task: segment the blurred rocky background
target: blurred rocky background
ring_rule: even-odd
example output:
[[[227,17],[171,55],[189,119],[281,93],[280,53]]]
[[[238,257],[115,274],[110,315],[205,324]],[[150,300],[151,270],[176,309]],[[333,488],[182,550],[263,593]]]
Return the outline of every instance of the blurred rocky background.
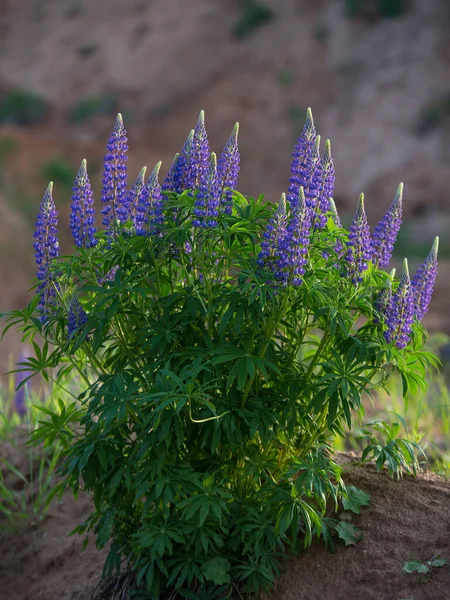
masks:
[[[404,181],[405,224],[397,245],[397,260],[407,254],[414,268],[426,257],[434,235],[441,235],[441,255],[438,285],[426,323],[434,331],[450,331],[450,241],[447,235],[450,219],[450,2],[439,0],[0,0],[0,310],[23,307],[28,300],[29,280],[35,273],[32,243],[35,216],[48,180],[53,180],[65,238],[63,250],[70,249],[68,222],[72,181],[81,160],[85,156],[100,202],[102,158],[116,112],[122,111],[130,140],[130,176],[133,180],[142,164],[152,168],[159,159],[167,169],[203,107],[212,147],[219,152],[236,121],[240,120],[241,191],[255,196],[263,192],[275,202],[287,187],[292,148],[303,125],[306,108],[311,105],[321,139],[331,138],[337,176],[335,200],[344,222],[348,224],[360,192],[364,192],[372,227],[392,200],[399,181]],[[15,350],[13,337],[0,355]]]

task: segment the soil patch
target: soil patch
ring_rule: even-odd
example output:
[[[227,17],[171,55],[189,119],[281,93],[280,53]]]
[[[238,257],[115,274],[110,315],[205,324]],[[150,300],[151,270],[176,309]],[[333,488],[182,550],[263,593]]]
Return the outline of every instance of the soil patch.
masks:
[[[363,509],[361,516],[351,516],[351,522],[362,529],[364,539],[354,547],[338,547],[336,554],[325,551],[322,545],[316,544],[303,554],[288,562],[270,600],[446,600],[450,594],[450,564],[436,570],[429,579],[422,575],[405,573],[402,569],[405,562],[412,560],[426,561],[438,553],[450,561],[450,483],[426,471],[416,479],[406,478],[398,482],[390,479],[384,474],[377,474],[372,466],[359,468],[348,465],[345,481],[371,494],[371,506]],[[68,492],[60,503],[56,504],[41,522],[29,524],[20,534],[0,536],[0,600],[89,600],[100,578],[105,554],[96,551],[93,542],[82,552],[82,540],[77,537],[68,537],[68,533],[88,516],[91,506],[90,499],[82,495],[76,500]]]

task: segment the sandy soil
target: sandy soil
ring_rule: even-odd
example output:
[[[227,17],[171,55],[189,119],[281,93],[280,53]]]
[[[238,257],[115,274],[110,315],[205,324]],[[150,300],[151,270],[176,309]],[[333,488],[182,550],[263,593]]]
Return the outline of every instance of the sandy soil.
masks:
[[[371,495],[371,504],[358,516],[345,513],[352,523],[361,528],[364,538],[358,545],[349,547],[339,547],[336,554],[328,553],[321,544],[316,544],[303,554],[288,562],[274,592],[269,600],[444,600],[450,598],[450,564],[435,570],[430,578],[416,574],[406,574],[402,569],[405,561],[416,560],[425,561],[439,553],[450,561],[450,484],[427,471],[416,479],[406,478],[399,482],[391,480],[384,474],[377,474],[372,466],[361,468],[346,466],[346,482],[360,488]],[[82,540],[76,537],[68,537],[68,533],[88,516],[91,505],[90,499],[83,495],[77,501],[68,492],[41,522],[31,523],[19,534],[3,534],[0,538],[0,600],[90,600],[93,591],[100,579],[105,552],[96,552],[93,543],[81,551]],[[3,445],[0,453],[19,465],[16,451]]]

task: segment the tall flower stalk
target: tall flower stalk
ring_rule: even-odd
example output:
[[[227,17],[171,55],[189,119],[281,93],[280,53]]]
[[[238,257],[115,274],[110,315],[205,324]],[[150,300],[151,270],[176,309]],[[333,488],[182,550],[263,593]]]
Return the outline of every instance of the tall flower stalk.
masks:
[[[402,221],[402,205],[403,183],[400,183],[393,201],[386,213],[377,225],[374,230],[372,238],[372,243],[373,259],[374,263],[381,267],[388,267],[392,255],[393,249]]]
[[[59,255],[59,245],[57,228],[58,222],[58,216],[52,196],[53,182],[50,182],[41,203],[37,218],[34,236],[35,241],[34,245],[36,265],[38,266],[37,277],[39,284],[36,290],[40,297],[37,309],[40,315],[41,321],[46,321],[53,309],[56,299],[55,276],[51,269],[52,263]]]
[[[421,320],[428,310],[436,278],[437,273],[439,238],[436,237],[430,252],[426,259],[416,272],[412,280],[412,284],[414,303],[414,314],[417,319]]]
[[[238,141],[239,123],[236,123],[230,136],[222,152],[219,157],[217,165],[217,170],[220,202],[222,209],[226,214],[231,214],[232,208],[232,190],[237,188],[240,157],[238,146]]]
[[[163,210],[164,206],[164,200],[161,191],[161,187],[158,178],[161,165],[161,161],[157,163],[149,177],[147,182],[140,195],[138,200],[136,218],[136,235],[152,235],[157,234],[164,220]]]
[[[368,264],[371,259],[373,254],[370,233],[364,206],[364,194],[360,194],[357,210],[352,221],[350,228],[349,238],[347,244],[347,252],[345,259],[347,262],[347,272],[353,283],[356,284],[362,281],[364,272],[368,269]]]
[[[311,109],[308,108],[304,127],[292,153],[293,159],[291,165],[291,176],[289,180],[289,186],[287,199],[292,208],[298,203],[300,187],[303,187],[306,198],[308,201],[308,196],[305,190],[309,190],[310,183],[315,174],[315,172],[320,164],[320,158],[318,155],[316,143],[317,135]]]
[[[335,172],[333,160],[331,156],[331,145],[330,140],[327,140],[325,146],[324,154],[321,160],[320,173],[322,178],[318,192],[318,197],[315,201],[315,205],[313,209],[313,221],[315,229],[322,229],[326,226],[327,220],[327,214],[330,210],[332,198],[334,193]]]
[[[92,190],[87,171],[87,164],[85,158],[81,164],[72,189],[73,190],[72,199],[70,221],[70,226],[76,246],[88,248],[93,247],[97,242],[95,238],[96,229],[95,228],[95,209],[93,208],[94,202]]]
[[[185,170],[183,184],[183,189],[197,191],[207,178],[210,161],[210,156],[208,138],[205,126],[204,111],[202,110],[199,115],[197,123],[193,133],[191,145],[189,148],[189,153]]]
[[[396,347],[400,349],[404,348],[408,343],[414,318],[414,302],[413,291],[410,278],[407,259],[404,259],[401,279],[398,287],[391,300],[385,310],[385,320],[387,328],[384,334],[388,343],[395,343]]]
[[[138,228],[138,224],[139,208],[141,198],[145,185],[145,176],[147,168],[144,166],[139,173],[130,190],[128,194],[126,203],[128,208],[128,214],[132,224],[133,231],[137,233]]]
[[[104,159],[103,184],[102,197],[103,208],[101,212],[104,216],[103,223],[107,228],[112,230],[117,229],[118,223],[124,223],[128,218],[127,193],[127,168],[126,164],[127,160],[128,143],[127,133],[124,127],[122,116],[119,112],[115,125],[109,139],[107,146],[107,153]]]

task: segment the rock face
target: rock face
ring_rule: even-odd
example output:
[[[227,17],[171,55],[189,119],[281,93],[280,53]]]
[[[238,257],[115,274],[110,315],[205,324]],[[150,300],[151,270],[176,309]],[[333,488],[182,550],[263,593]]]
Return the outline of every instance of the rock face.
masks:
[[[312,106],[321,135],[331,138],[338,177],[336,193],[338,200],[352,203],[363,190],[376,216],[381,212],[380,202],[389,203],[399,180],[404,180],[407,209],[421,214],[446,209],[449,178],[446,166],[450,157],[448,99],[450,92],[450,41],[446,34],[450,25],[450,6],[441,0],[409,1],[402,15],[394,19],[347,18],[344,1],[264,0],[274,11],[274,19],[238,41],[232,34],[233,27],[243,14],[239,0],[215,2],[208,0],[137,0],[125,3],[120,0],[44,0],[40,2],[12,2],[3,7],[0,67],[0,87],[17,86],[42,93],[56,109],[66,110],[80,97],[113,91],[140,119],[147,116],[145,129],[165,154],[175,152],[200,109],[205,107],[212,139],[225,140],[235,120],[241,121],[243,159],[242,182],[249,193],[256,194],[263,190],[277,198],[287,183],[291,147],[308,105]]]

